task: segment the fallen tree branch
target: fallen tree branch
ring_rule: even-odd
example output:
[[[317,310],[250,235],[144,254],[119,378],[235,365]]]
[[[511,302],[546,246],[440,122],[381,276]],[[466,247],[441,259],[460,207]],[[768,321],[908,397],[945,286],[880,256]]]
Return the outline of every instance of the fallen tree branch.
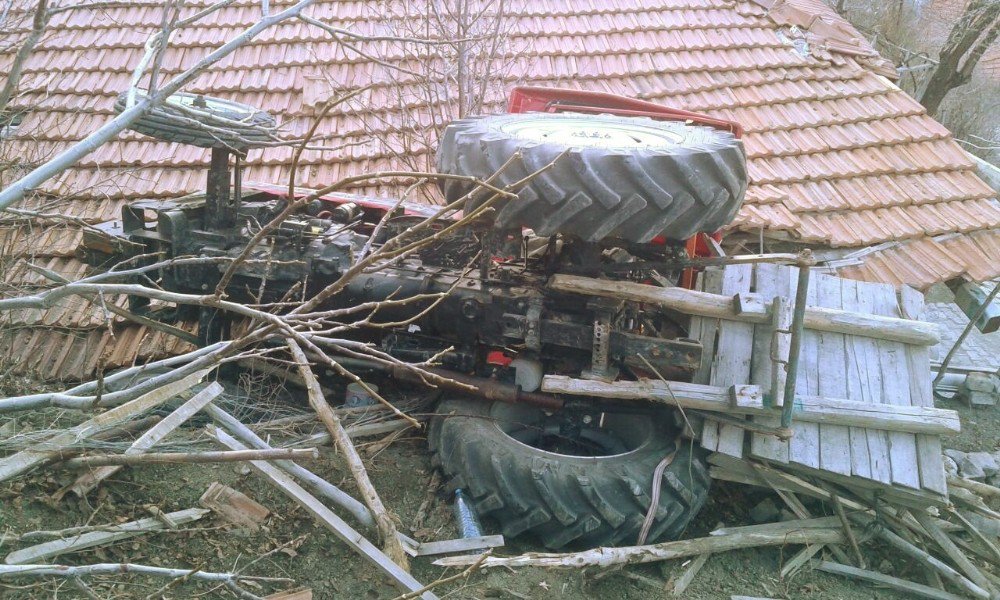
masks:
[[[294,360],[298,363],[300,373],[306,382],[310,404],[330,433],[338,450],[342,453],[351,471],[363,500],[370,510],[378,528],[386,554],[398,565],[407,571],[408,561],[405,551],[399,541],[395,525],[368,477],[367,472],[357,452],[342,425],[339,418],[329,405],[303,351],[294,340],[288,339],[287,344]]]
[[[294,583],[293,579],[281,577],[267,577],[249,576],[231,573],[208,572],[199,570],[167,568],[129,563],[99,563],[97,564],[73,566],[65,565],[32,564],[16,565],[0,565],[0,578],[4,579],[17,577],[30,576],[36,577],[43,576],[65,577],[69,578],[83,576],[125,574],[138,574],[174,578],[184,577],[215,582],[230,582],[247,581],[281,583]]]
[[[319,476],[291,461],[280,460],[273,463],[278,467],[294,476],[305,483],[316,493],[326,498],[345,510],[364,526],[371,528],[375,527],[375,522],[366,506],[354,498]],[[205,409],[215,422],[227,430],[242,442],[254,448],[261,449],[272,449],[268,444],[248,427],[227,412],[213,404],[209,404]]]
[[[575,553],[528,553],[512,557],[489,557],[482,564],[482,568],[503,567],[534,567],[557,568],[606,567],[619,564],[636,564],[683,558],[708,553],[715,553],[739,549],[792,544],[839,544],[845,542],[842,528],[804,528],[792,530],[782,529],[774,533],[765,532],[758,527],[755,532],[744,532],[739,528],[730,528],[728,534],[641,546],[619,547],[602,547]],[[479,560],[479,556],[458,556],[439,559],[432,564],[439,566],[463,566],[472,564]]]
[[[63,465],[70,468],[83,468],[105,466],[124,466],[150,464],[165,464],[169,463],[190,464],[229,462],[238,462],[254,460],[284,460],[319,459],[319,452],[317,448],[301,449],[285,449],[231,451],[212,451],[185,453],[158,453],[103,455],[86,456],[74,458],[64,461]]]

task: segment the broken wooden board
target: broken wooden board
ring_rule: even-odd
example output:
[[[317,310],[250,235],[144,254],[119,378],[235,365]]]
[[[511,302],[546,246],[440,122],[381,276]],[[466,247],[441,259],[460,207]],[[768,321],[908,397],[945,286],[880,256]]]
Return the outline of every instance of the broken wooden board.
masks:
[[[63,430],[43,442],[36,444],[35,449],[22,450],[12,455],[0,459],[0,481],[4,481],[13,477],[24,473],[52,459],[54,454],[63,449],[137,417],[148,412],[195,385],[209,373],[212,369],[205,369],[150,391],[135,399],[110,409],[74,427]]]
[[[268,509],[243,493],[217,482],[213,482],[199,500],[200,505],[211,510],[227,521],[240,527],[253,531],[259,530],[260,526],[270,513]]]

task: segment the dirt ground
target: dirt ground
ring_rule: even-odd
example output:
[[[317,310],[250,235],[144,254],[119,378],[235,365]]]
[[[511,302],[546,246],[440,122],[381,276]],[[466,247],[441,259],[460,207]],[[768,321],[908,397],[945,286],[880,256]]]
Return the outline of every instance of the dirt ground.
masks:
[[[56,505],[48,497],[73,478],[66,470],[42,471],[0,487],[0,533],[15,533],[80,525],[119,522],[150,516],[144,506],[152,503],[167,512],[192,507],[211,482],[219,481],[249,495],[273,511],[262,530],[253,533],[227,528],[211,518],[184,527],[182,531],[160,533],[58,558],[64,564],[124,562],[291,578],[296,584],[269,584],[248,590],[260,596],[297,585],[312,587],[316,599],[351,599],[374,600],[395,598],[400,592],[388,584],[366,563],[262,478],[241,465],[148,466],[122,470],[84,500],[69,495]],[[630,567],[629,574],[614,573],[595,580],[596,573],[534,569],[484,571],[436,590],[442,597],[455,599],[496,598],[652,599],[668,597],[661,586],[682,571],[684,560]],[[900,598],[904,596],[831,575],[805,571],[785,582],[777,577],[781,564],[800,548],[790,546],[725,553],[711,558],[684,596],[693,599],[727,599],[733,594],[775,598],[828,600],[866,598]],[[387,504],[399,517],[404,531],[421,540],[449,539],[457,536],[447,501],[434,495],[422,527],[408,530],[426,497],[432,472],[423,437],[411,433],[382,448],[377,438],[358,441],[374,484]],[[734,525],[750,523],[746,511],[767,495],[764,491],[717,481],[707,505],[686,535],[703,535],[719,522]],[[962,412],[964,431],[945,445],[966,450],[995,450],[1000,440],[996,411],[947,405]],[[165,584],[164,580],[129,575],[88,579],[100,598],[117,599],[145,598]],[[0,584],[0,599],[86,598],[67,581],[21,580]],[[881,571],[923,583],[921,570],[877,548],[869,555]],[[204,583],[184,583],[154,598],[234,598],[232,592]],[[350,491],[352,478],[330,449],[321,459],[304,465]],[[458,572],[433,566],[431,557],[413,559],[413,574],[424,583]],[[506,555],[540,548],[530,540],[516,540],[500,551]],[[190,428],[184,435],[198,435],[198,428]],[[16,546],[8,545],[1,549],[4,555]]]

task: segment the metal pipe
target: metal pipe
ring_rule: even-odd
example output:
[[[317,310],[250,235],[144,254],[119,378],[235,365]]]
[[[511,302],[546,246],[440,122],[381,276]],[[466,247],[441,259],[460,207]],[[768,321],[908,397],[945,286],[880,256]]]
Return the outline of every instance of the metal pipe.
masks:
[[[549,410],[558,410],[564,407],[565,401],[554,396],[537,392],[526,392],[516,386],[489,379],[442,369],[424,367],[421,369],[443,379],[435,384],[452,389],[481,396],[486,399],[508,403],[522,403],[529,404]],[[424,379],[418,373],[404,367],[385,365],[375,361],[351,357],[336,357],[337,362],[346,367],[350,366],[375,369],[385,372],[395,379],[416,383],[424,383]],[[468,387],[474,388],[471,392]]]
[[[798,277],[795,302],[792,321],[789,353],[780,426],[783,430],[790,428],[795,400],[795,394],[798,365],[800,356],[810,274],[810,268],[815,262],[810,250],[806,249],[800,253],[798,264]]]

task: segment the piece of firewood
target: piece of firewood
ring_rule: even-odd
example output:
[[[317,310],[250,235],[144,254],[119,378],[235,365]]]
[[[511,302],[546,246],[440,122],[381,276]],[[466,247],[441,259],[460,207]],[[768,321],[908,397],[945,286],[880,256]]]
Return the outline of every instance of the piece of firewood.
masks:
[[[268,509],[244,494],[218,482],[213,482],[199,500],[200,505],[213,511],[230,523],[254,531],[259,530],[260,525],[270,513]]]

